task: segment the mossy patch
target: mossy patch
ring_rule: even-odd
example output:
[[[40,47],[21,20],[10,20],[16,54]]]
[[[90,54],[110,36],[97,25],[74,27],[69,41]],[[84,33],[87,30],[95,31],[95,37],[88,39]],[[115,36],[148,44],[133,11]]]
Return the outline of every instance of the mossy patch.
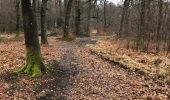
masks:
[[[27,48],[26,51],[27,49],[26,60],[26,65],[15,71],[15,73],[20,73],[31,74],[33,78],[34,77],[37,77],[42,75],[47,72],[47,68],[44,64],[43,60],[39,51],[35,51],[35,50],[31,48]]]
[[[21,33],[19,32],[15,32],[15,38],[18,38],[19,37]]]
[[[68,35],[70,36],[63,37],[59,40],[63,41],[74,41],[76,37],[72,35]]]

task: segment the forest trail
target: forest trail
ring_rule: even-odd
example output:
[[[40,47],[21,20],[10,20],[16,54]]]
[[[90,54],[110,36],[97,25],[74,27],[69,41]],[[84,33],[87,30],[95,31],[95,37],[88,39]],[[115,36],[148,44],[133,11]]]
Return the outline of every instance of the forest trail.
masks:
[[[61,49],[64,48],[66,53],[64,56],[64,58],[60,61],[59,66],[63,66],[63,68],[66,72],[70,72],[70,80],[71,84],[65,87],[65,90],[61,93],[64,98],[68,100],[68,99],[77,100],[83,99],[84,100],[114,100],[121,99],[119,100],[136,99],[147,99],[149,100],[154,99],[152,100],[161,99],[169,99],[170,97],[170,89],[168,86],[157,83],[150,79],[145,78],[144,76],[138,75],[134,73],[128,72],[124,69],[120,68],[118,65],[112,64],[108,62],[103,60],[99,57],[95,55],[92,55],[88,49],[84,46],[87,44],[95,43],[94,39],[91,39],[85,38],[83,39],[78,39],[75,41],[70,43],[68,42],[61,43]]]
[[[14,99],[21,100],[28,100],[32,99],[41,100],[128,100],[137,99],[160,100],[166,100],[170,99],[170,86],[162,84],[151,79],[135,73],[129,72],[122,68],[118,65],[108,62],[102,59],[98,55],[92,54],[88,48],[86,48],[86,44],[94,44],[97,39],[83,38],[79,38],[74,41],[70,42],[60,41],[57,40],[58,44],[54,46],[57,51],[52,52],[57,52],[62,54],[62,57],[53,61],[52,60],[50,65],[54,68],[53,69],[52,73],[47,74],[42,77],[33,80],[27,76],[20,75],[16,77],[10,74],[3,75],[3,83],[5,83],[5,89],[3,95],[2,99],[0,93],[0,99],[5,100],[10,100]],[[51,43],[56,42],[55,40],[49,42]]]

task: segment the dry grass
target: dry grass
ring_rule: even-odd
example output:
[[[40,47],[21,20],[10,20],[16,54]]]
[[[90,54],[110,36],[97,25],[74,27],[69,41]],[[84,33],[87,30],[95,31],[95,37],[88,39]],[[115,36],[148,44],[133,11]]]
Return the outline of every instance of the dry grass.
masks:
[[[118,43],[116,44],[114,41],[114,45],[111,41],[105,40],[101,40],[96,43],[98,44],[91,45],[87,45],[88,48],[94,53],[99,55],[103,58],[115,63],[117,63],[121,65],[127,69],[130,69],[128,70],[139,72],[140,74],[153,76],[161,78],[160,77],[164,79],[164,81],[169,82],[170,80],[170,60],[168,57],[160,55],[145,53],[135,51],[129,50],[131,49],[127,50],[126,48],[121,48],[122,45]]]

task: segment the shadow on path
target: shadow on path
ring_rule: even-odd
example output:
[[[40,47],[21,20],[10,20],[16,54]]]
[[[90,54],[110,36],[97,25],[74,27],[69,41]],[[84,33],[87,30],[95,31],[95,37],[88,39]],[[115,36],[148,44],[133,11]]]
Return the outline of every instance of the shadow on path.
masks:
[[[52,99],[59,100],[64,100],[68,99],[64,96],[65,94],[65,90],[66,92],[71,85],[72,85],[73,81],[71,77],[74,77],[75,76],[77,72],[76,69],[70,68],[72,67],[62,66],[58,64],[60,63],[55,62],[51,65],[53,69],[52,73],[49,73],[51,74],[44,77],[46,77],[44,81],[44,78],[41,78],[43,82],[36,86],[35,85],[35,90],[37,94],[38,92],[37,99],[38,100],[48,100]],[[62,62],[62,59],[61,60]]]
[[[21,93],[25,95],[25,97],[19,97],[16,99],[29,99],[26,97],[30,97],[32,94],[34,99],[35,97],[36,99],[37,100],[66,100],[67,98],[67,97],[63,95],[67,94],[64,92],[69,90],[67,89],[74,83],[72,83],[73,81],[71,77],[73,77],[77,74],[77,70],[74,68],[69,66],[59,65],[59,62],[57,61],[51,61],[50,65],[52,69],[52,72],[48,73],[41,77],[36,78],[32,78],[28,75],[20,74],[21,75],[16,75],[9,72],[5,72],[5,73],[0,75],[0,81],[8,85],[7,88],[4,89],[4,94],[8,95],[9,97],[9,99],[14,99],[14,98],[16,95],[16,93]],[[63,56],[65,57],[61,59],[62,62],[65,58],[66,59],[67,56]],[[25,94],[30,94],[30,96],[28,95]]]

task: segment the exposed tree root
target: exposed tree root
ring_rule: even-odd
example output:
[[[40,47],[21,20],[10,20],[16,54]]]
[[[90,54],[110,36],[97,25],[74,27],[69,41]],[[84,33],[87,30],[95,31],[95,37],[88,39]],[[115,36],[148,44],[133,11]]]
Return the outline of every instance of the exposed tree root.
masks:
[[[33,52],[31,49],[27,49],[27,54],[26,65],[20,68],[19,70],[15,71],[15,73],[20,73],[31,74],[33,78],[34,77],[40,76],[46,73],[49,68],[47,68],[44,64],[43,60],[40,54],[40,53]]]
[[[48,68],[47,69],[43,63],[42,61],[41,64],[37,64],[31,63],[33,64],[29,63],[31,64],[27,64],[18,70],[14,72],[17,73],[31,74],[32,76],[33,77],[37,77],[42,75],[47,72]]]

